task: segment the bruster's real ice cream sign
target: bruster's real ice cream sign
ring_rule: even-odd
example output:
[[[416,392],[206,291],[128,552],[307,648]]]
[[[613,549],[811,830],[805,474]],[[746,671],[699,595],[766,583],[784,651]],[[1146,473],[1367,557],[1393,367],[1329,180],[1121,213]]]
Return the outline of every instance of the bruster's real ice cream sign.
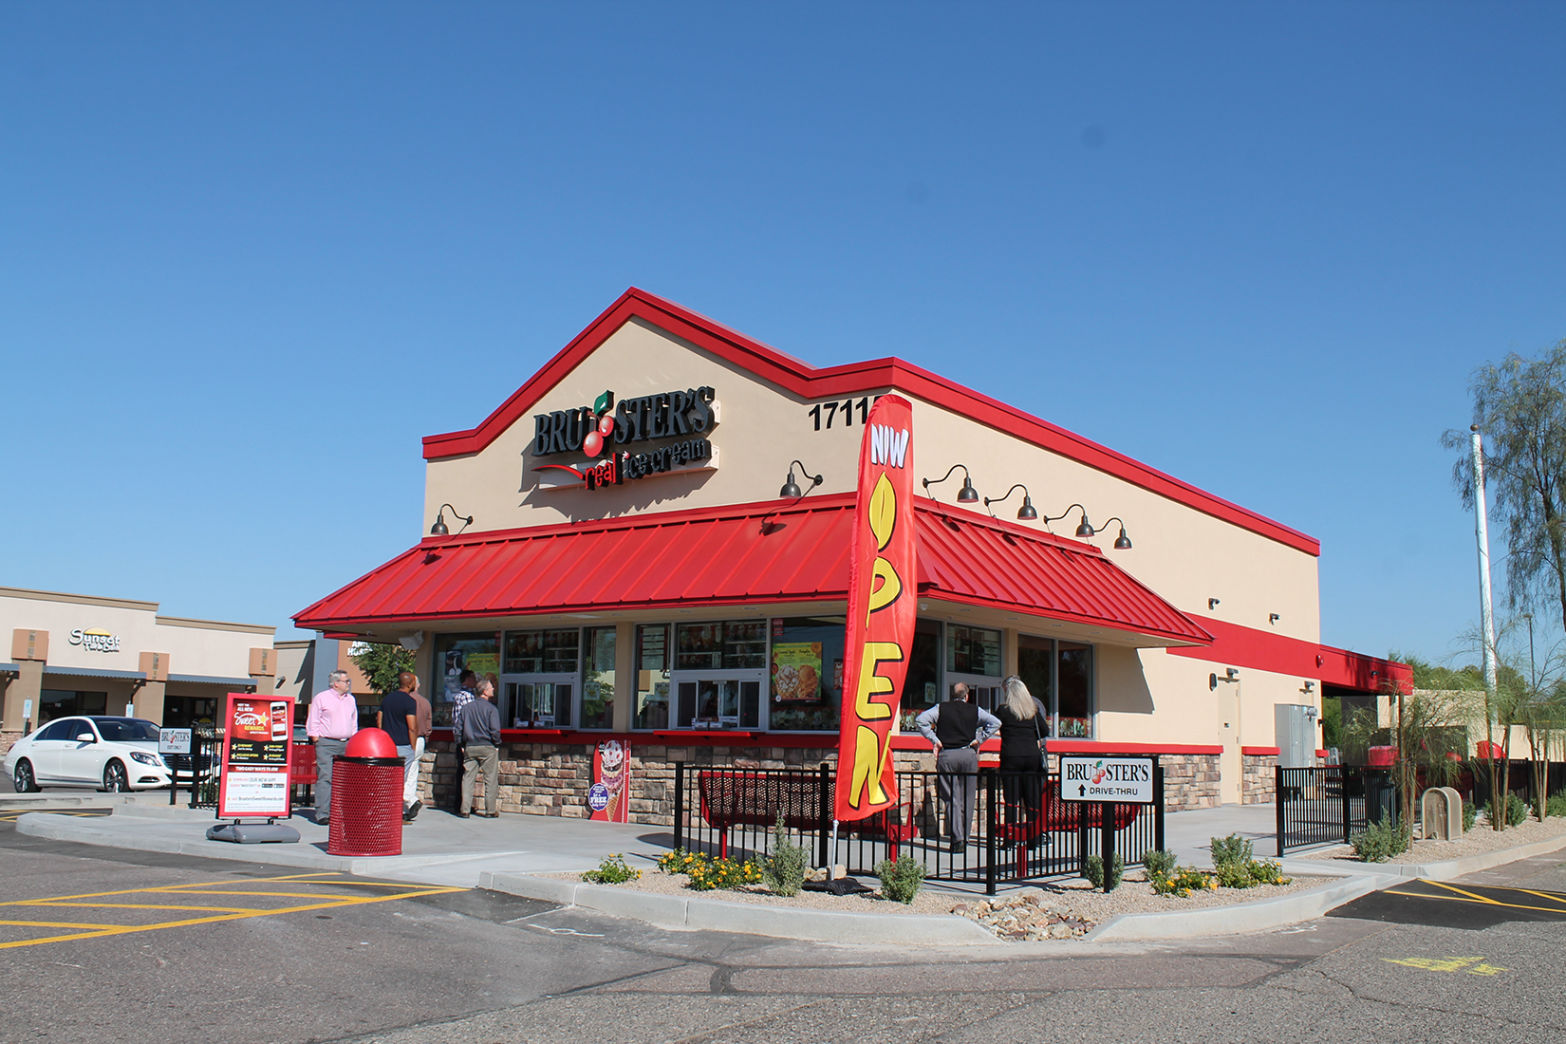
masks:
[[[528,451],[536,458],[578,453],[587,459],[577,464],[545,463],[532,468],[538,472],[564,471],[590,490],[673,471],[714,457],[710,440],[703,436],[716,424],[715,391],[710,385],[698,388],[665,392],[617,402],[612,391],[604,391],[592,405],[535,415],[535,435]],[[622,449],[618,448],[668,439],[676,440],[655,446]]]

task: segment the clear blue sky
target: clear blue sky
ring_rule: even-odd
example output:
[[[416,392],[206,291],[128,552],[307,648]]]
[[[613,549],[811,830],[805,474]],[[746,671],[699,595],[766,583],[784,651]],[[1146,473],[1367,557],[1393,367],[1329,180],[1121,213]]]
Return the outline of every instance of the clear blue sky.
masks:
[[[1468,375],[1510,351],[1536,355],[1566,335],[1566,6],[1556,3],[660,4],[37,4],[0,5],[0,335],[4,359],[5,585],[157,600],[166,614],[290,625],[289,615],[415,542],[423,532],[421,436],[473,426],[630,284],[661,294],[819,366],[882,356],[891,351],[1321,539],[1322,640],[1375,654],[1396,648],[1445,661],[1478,620],[1473,525],[1452,487],[1440,432],[1469,423]]]

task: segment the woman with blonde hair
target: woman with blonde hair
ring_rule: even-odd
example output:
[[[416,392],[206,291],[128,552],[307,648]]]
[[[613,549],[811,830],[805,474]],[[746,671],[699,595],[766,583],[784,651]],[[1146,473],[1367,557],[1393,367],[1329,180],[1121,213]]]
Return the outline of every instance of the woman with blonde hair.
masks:
[[[1032,695],[1019,677],[1012,675],[1003,680],[1004,701],[994,711],[1001,724],[999,769],[1010,822],[1031,821],[1041,814],[1047,727],[1047,712],[1041,701]]]

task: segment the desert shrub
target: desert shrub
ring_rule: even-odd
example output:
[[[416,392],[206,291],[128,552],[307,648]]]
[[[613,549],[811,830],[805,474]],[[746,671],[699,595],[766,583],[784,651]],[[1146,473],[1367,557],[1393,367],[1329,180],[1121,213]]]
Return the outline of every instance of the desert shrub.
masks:
[[[1407,850],[1411,844],[1411,834],[1408,828],[1389,819],[1384,819],[1369,825],[1363,832],[1352,838],[1351,843],[1358,857],[1367,862],[1383,862]]]
[[[1221,887],[1242,889],[1251,887],[1256,883],[1251,874],[1249,863],[1223,862],[1215,865],[1213,876]]]
[[[1117,853],[1110,868],[1107,882],[1105,866],[1101,856],[1090,855],[1085,862],[1084,875],[1095,889],[1114,890],[1122,880],[1124,869],[1124,861],[1122,856]]]
[[[1252,860],[1248,868],[1252,882],[1256,884],[1285,885],[1291,880],[1284,876],[1281,870],[1281,864],[1275,861],[1267,860]]]
[[[598,869],[586,871],[581,875],[583,879],[592,883],[605,884],[617,884],[636,880],[641,877],[641,871],[627,866],[622,854],[611,854],[601,861]]]
[[[1547,815],[1551,817],[1566,816],[1566,792],[1559,792],[1548,797],[1546,809]]]
[[[1248,867],[1253,857],[1253,847],[1251,842],[1236,834],[1231,834],[1224,838],[1210,838],[1210,848],[1215,868],[1229,866]]]
[[[1170,877],[1174,872],[1176,865],[1176,856],[1174,852],[1167,850],[1153,850],[1146,853],[1144,857],[1144,865],[1150,880],[1156,877]]]
[[[802,890],[808,862],[806,850],[791,840],[786,832],[783,818],[780,813],[774,827],[771,850],[763,866],[763,880],[770,891],[782,896],[795,896]]]
[[[876,871],[881,883],[881,893],[884,898],[906,904],[912,903],[924,881],[925,872],[923,864],[905,855],[895,860],[884,860],[876,866]]]
[[[1475,823],[1477,818],[1477,809],[1472,802],[1465,802],[1462,807],[1462,825],[1465,833],[1473,829]],[[1562,814],[1566,814],[1566,809],[1563,809]],[[1552,810],[1551,814],[1555,814]]]
[[[1186,898],[1194,891],[1204,891],[1218,888],[1218,883],[1214,877],[1200,870],[1190,867],[1175,867],[1169,874],[1156,876],[1149,874],[1154,893]]]
[[[1515,793],[1507,793],[1505,825],[1510,826],[1518,826],[1527,820],[1529,813],[1527,804]],[[1496,821],[1496,816],[1493,799],[1485,804],[1485,811],[1487,818],[1493,825]]]

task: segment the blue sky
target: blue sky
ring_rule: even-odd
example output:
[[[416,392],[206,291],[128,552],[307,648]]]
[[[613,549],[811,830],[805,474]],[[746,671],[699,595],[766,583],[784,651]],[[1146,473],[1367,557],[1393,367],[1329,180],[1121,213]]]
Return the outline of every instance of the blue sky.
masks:
[[[1440,432],[1469,423],[1468,375],[1510,351],[1538,355],[1565,335],[1566,6],[1555,4],[348,4],[314,5],[18,3],[0,6],[0,312],[7,392],[0,419],[9,484],[0,584],[155,600],[171,615],[290,625],[289,615],[405,548],[423,533],[421,436],[473,426],[630,284],[661,294],[818,366],[899,354],[1321,539],[1322,640],[1363,651],[1465,660],[1460,636],[1478,621],[1473,524],[1454,491]]]

